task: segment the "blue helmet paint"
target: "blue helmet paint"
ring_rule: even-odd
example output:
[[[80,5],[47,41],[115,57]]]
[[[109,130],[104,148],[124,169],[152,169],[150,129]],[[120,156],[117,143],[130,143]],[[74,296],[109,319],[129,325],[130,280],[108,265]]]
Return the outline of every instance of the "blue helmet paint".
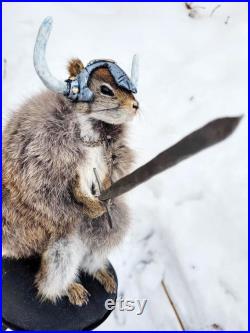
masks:
[[[137,93],[136,87],[129,77],[127,75],[114,61],[108,60],[94,60],[89,62],[87,66],[77,75],[76,79],[72,80],[67,80],[67,91],[65,92],[65,96],[74,101],[91,102],[94,97],[94,93],[89,89],[88,84],[91,75],[93,71],[99,68],[107,68],[111,74],[115,81],[118,86],[128,91],[133,93]]]

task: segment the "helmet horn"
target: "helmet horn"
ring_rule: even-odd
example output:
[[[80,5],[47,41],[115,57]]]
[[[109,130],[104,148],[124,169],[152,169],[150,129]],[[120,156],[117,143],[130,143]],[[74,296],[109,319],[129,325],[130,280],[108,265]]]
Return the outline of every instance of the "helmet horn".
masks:
[[[139,76],[139,57],[136,53],[133,57],[131,71],[131,80],[134,84],[137,87]]]
[[[46,17],[42,23],[38,32],[35,44],[33,56],[33,60],[35,69],[38,75],[46,87],[51,90],[57,93],[65,94],[67,91],[67,83],[59,80],[54,77],[51,73],[48,67],[45,56],[47,43],[52,27],[53,20],[52,17]]]

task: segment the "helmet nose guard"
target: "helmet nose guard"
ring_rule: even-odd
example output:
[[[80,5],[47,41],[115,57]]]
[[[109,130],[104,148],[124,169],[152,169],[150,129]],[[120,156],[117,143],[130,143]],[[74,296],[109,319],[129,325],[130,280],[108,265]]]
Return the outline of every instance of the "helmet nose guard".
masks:
[[[94,96],[93,92],[88,88],[88,83],[91,75],[93,71],[99,68],[107,68],[110,72],[115,81],[118,86],[128,91],[134,93],[138,93],[135,85],[127,75],[114,61],[108,60],[94,60],[89,62],[87,66],[82,70],[80,74],[78,74],[75,80],[66,80],[67,84],[67,91],[63,94],[73,101],[91,102],[93,100]]]

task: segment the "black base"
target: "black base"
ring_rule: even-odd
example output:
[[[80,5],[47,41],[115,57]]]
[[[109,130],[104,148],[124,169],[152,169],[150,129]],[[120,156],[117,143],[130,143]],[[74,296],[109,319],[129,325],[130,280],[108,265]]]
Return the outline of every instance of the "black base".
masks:
[[[88,304],[81,307],[72,305],[69,301],[67,297],[64,297],[55,305],[48,301],[41,303],[36,295],[37,291],[34,285],[34,281],[35,275],[39,268],[40,258],[32,258],[23,260],[15,260],[3,259],[2,278],[3,301],[2,299],[3,315],[3,324],[2,329],[23,330],[32,331],[47,330],[75,331],[91,330],[103,323],[112,311],[106,309],[104,304],[107,299],[111,299],[116,300],[117,294],[108,294],[100,284],[100,283],[84,273],[80,276],[81,282],[91,295]],[[117,281],[116,273],[110,264],[110,271]]]

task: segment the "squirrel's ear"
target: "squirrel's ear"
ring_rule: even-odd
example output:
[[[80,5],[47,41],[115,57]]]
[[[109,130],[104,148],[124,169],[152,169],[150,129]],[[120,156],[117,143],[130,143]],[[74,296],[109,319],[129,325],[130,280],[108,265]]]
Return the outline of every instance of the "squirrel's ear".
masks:
[[[72,58],[74,59],[71,59],[68,63],[67,67],[70,77],[75,77],[81,72],[84,67],[84,66],[81,60],[76,58]]]

